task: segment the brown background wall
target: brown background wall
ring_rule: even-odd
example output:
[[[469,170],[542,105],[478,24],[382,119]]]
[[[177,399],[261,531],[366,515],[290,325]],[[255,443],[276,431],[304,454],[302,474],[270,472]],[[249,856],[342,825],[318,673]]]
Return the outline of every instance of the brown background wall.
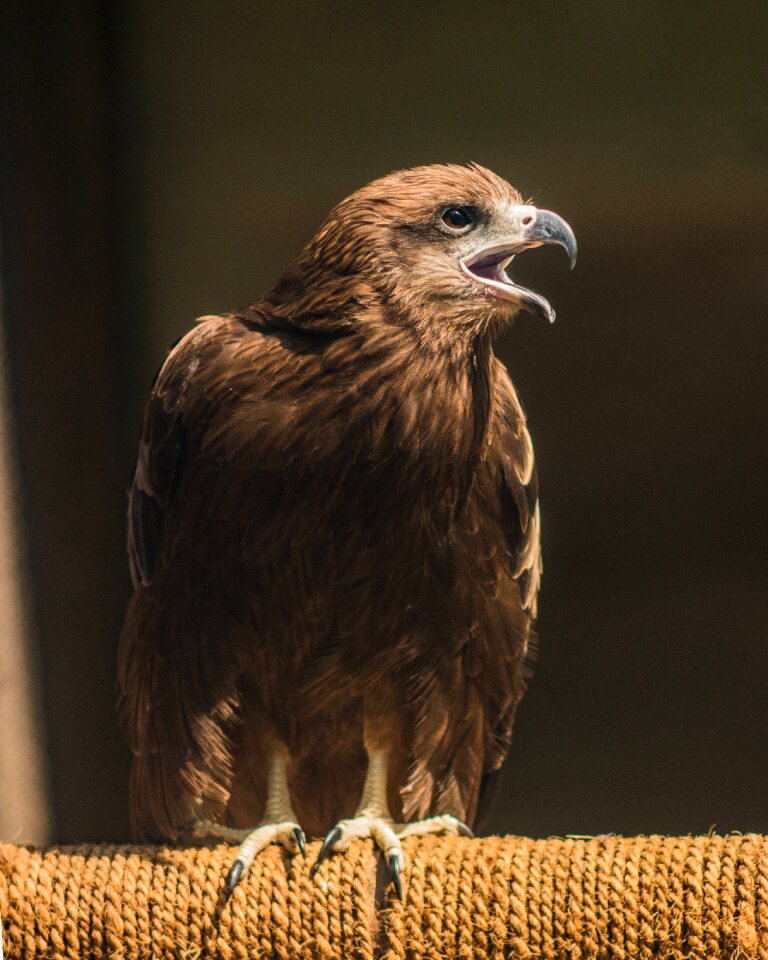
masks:
[[[9,1],[10,30],[3,30],[9,98],[1,217],[9,351],[37,645],[40,655],[56,834],[60,839],[124,837],[125,759],[112,713],[114,640],[127,587],[122,542],[123,496],[151,371],[195,316],[241,304],[265,289],[335,201],[365,181],[395,167],[440,160],[477,160],[504,174],[526,194],[566,216],[580,239],[580,265],[572,275],[552,250],[521,260],[515,274],[551,297],[560,317],[552,329],[522,318],[500,346],[529,412],[542,477],[545,562],[540,662],[520,719],[494,828],[532,834],[768,829],[768,600],[768,444],[768,130],[765,4],[579,3],[462,3],[147,3],[105,6],[69,1],[32,13]]]

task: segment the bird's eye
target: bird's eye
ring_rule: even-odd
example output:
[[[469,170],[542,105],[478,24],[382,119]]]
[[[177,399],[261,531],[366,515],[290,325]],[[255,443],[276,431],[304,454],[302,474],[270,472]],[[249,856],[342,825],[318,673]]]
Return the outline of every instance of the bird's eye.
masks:
[[[472,211],[464,207],[448,207],[441,215],[441,219],[444,224],[451,229],[457,231],[463,231],[472,226],[475,221]]]

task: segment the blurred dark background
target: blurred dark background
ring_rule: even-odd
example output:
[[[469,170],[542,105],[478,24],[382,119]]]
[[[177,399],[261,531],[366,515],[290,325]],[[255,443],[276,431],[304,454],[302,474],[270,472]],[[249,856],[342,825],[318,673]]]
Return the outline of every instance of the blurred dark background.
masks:
[[[764,2],[684,3],[545,0],[537,3],[285,2],[25,2],[5,0],[0,38],[4,93],[1,194],[3,317],[22,582],[26,584],[25,641],[37,688],[45,782],[33,802],[51,806],[54,840],[125,838],[127,760],[114,713],[114,658],[121,614],[129,589],[124,543],[125,494],[151,374],[196,316],[241,305],[265,290],[338,198],[393,168],[428,162],[476,160],[510,179],[525,195],[565,216],[579,237],[580,261],[573,275],[555,250],[521,259],[515,275],[549,296],[560,318],[552,328],[522,317],[500,346],[528,412],[541,475],[545,569],[540,621],[541,656],[523,708],[492,829],[520,833],[768,831],[768,78],[768,8]]]

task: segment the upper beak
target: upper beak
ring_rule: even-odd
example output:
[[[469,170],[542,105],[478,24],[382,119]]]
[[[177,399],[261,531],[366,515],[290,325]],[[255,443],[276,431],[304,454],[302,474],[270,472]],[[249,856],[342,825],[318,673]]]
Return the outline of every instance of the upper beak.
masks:
[[[577,243],[573,231],[566,221],[553,212],[539,209],[530,205],[517,205],[510,210],[509,233],[503,240],[474,252],[460,262],[465,273],[490,288],[501,299],[515,303],[521,308],[554,322],[555,313],[546,299],[540,295],[514,283],[505,272],[515,255],[523,250],[551,243],[562,246],[568,255],[571,268],[575,266],[577,255]]]
[[[577,243],[573,231],[567,222],[555,213],[547,210],[539,210],[534,207],[529,207],[533,221],[525,226],[528,240],[526,247],[538,246],[547,243],[552,243],[562,246],[568,255],[571,269],[575,268],[577,257]],[[522,219],[527,220],[526,215]]]

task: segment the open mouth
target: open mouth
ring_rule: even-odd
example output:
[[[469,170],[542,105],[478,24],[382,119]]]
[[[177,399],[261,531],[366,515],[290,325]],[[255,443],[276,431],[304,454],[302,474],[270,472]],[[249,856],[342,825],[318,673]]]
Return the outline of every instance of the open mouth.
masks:
[[[516,255],[526,249],[547,244],[556,244],[563,247],[569,258],[571,269],[575,265],[577,254],[577,242],[571,227],[557,214],[528,205],[520,205],[512,210],[515,233],[504,241],[481,249],[461,260],[459,264],[467,276],[484,287],[487,293],[551,322],[555,321],[555,313],[547,300],[537,293],[515,283],[505,272]]]
[[[550,304],[543,296],[515,283],[509,276],[506,271],[517,253],[533,245],[529,243],[521,242],[516,244],[508,243],[484,249],[460,261],[461,268],[467,275],[487,288],[499,299],[516,304],[519,308],[554,323],[556,315]]]

